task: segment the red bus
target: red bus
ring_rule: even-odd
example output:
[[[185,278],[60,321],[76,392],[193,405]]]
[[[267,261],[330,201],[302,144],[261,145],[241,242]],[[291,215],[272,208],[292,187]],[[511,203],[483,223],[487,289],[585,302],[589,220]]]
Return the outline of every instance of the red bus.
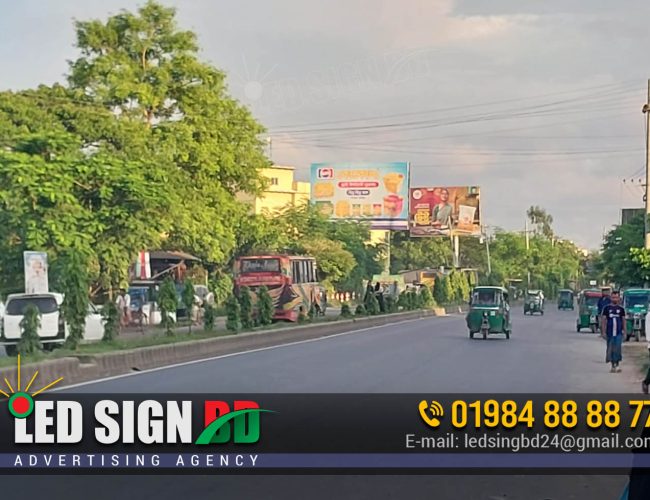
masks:
[[[249,287],[255,299],[255,294],[258,288],[265,285],[268,289],[274,303],[275,308],[274,319],[281,320],[297,321],[301,314],[306,314],[313,305],[318,314],[324,314],[326,303],[324,295],[324,290],[318,281],[316,261],[313,257],[280,255],[259,255],[236,258],[234,270],[235,295],[239,293],[239,289],[244,286]]]

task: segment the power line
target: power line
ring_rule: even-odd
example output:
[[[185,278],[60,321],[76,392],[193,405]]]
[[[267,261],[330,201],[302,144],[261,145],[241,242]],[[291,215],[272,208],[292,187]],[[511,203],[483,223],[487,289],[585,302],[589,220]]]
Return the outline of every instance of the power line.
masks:
[[[528,101],[541,98],[572,94],[598,89],[615,88],[632,84],[635,80],[629,80],[621,82],[588,87],[560,92],[540,94],[517,98],[504,99],[468,105],[463,105],[431,109],[427,110],[411,112],[382,115],[377,115],[369,117],[325,121],[294,125],[280,125],[270,128],[275,131],[279,131],[282,129],[328,125],[364,121],[370,121],[402,117],[413,116],[457,110],[462,109],[492,106],[498,104],[503,104],[515,102]]]

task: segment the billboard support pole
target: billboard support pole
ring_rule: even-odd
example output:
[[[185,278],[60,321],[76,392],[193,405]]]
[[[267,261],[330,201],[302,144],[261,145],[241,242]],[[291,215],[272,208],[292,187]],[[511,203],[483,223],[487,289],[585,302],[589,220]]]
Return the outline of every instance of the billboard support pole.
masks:
[[[459,255],[460,251],[459,244],[459,236],[454,234],[453,239],[453,247],[454,253],[453,262],[454,268],[458,268],[460,267],[459,260]]]

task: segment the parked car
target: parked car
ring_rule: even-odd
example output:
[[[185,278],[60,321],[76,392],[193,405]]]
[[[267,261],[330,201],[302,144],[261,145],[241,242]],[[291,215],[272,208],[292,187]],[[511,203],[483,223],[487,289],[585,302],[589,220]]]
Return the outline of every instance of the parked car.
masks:
[[[63,343],[69,334],[69,327],[65,324],[61,311],[64,295],[57,293],[29,294],[22,293],[9,295],[6,300],[4,315],[1,320],[0,345],[4,345],[7,355],[14,355],[16,351],[16,346],[20,339],[22,331],[20,324],[24,316],[25,311],[29,305],[34,305],[40,311],[40,326],[38,332],[41,342],[45,348],[52,348]],[[94,304],[89,304],[89,307],[84,335],[84,341],[99,341],[103,335],[103,321],[100,313]]]

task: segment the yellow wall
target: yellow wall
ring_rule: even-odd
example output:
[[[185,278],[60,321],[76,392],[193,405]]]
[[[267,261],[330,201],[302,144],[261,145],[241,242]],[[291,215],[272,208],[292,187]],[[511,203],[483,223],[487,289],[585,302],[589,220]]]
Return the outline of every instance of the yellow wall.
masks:
[[[294,168],[283,166],[272,166],[262,170],[262,175],[269,179],[268,188],[258,197],[254,197],[250,194],[242,193],[238,196],[238,200],[251,204],[252,211],[257,214],[267,213],[272,214],[289,206],[294,206],[302,204],[309,201],[311,189],[310,183],[304,182],[294,181]]]

